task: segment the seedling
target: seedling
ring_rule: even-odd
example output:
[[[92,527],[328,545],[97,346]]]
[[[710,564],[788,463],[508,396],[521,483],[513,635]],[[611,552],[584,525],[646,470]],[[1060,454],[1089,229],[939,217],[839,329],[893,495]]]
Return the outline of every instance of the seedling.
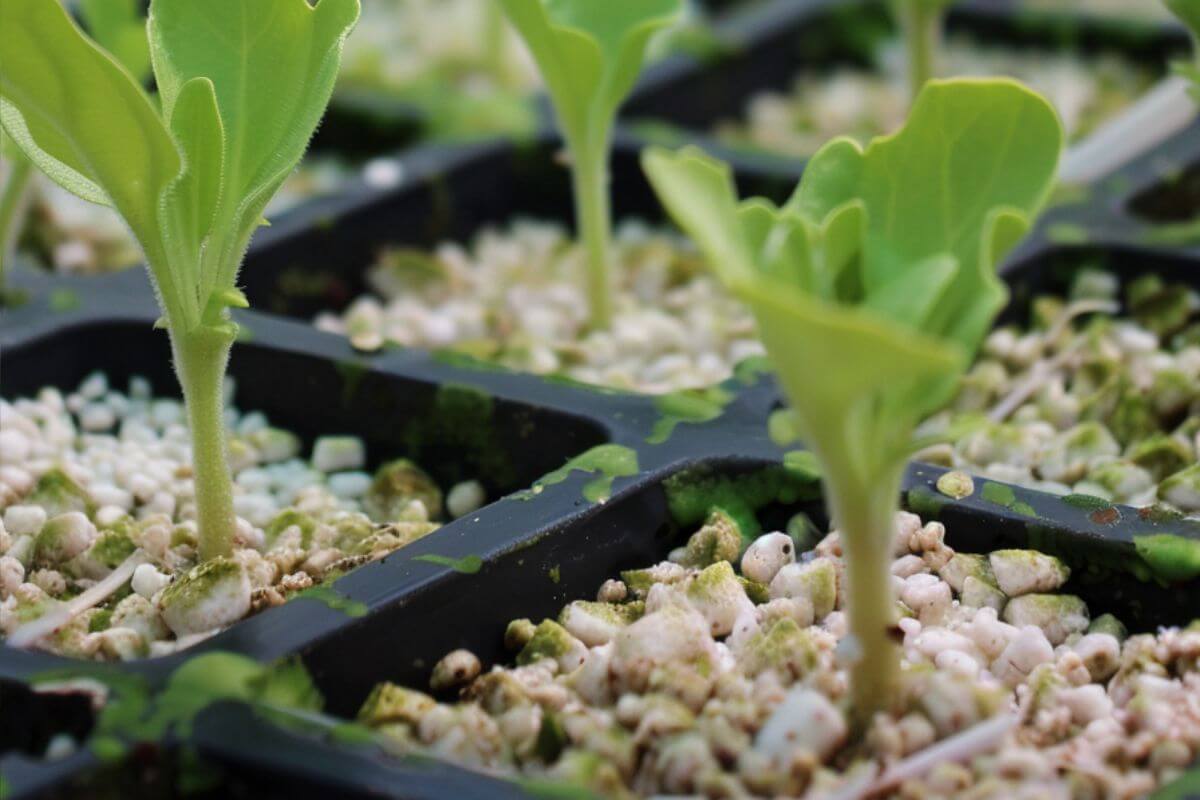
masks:
[[[1054,110],[1043,98],[1013,81],[995,80],[931,81],[918,97],[907,124],[895,135],[875,139],[865,150],[848,138],[833,139],[813,157],[795,194],[782,208],[758,197],[739,204],[728,167],[691,147],[674,153],[654,147],[643,153],[643,166],[668,212],[699,245],[723,282],[748,303],[793,410],[795,425],[821,465],[828,507],[841,534],[849,585],[849,622],[857,655],[852,671],[852,703],[860,722],[890,705],[898,679],[900,655],[892,634],[896,613],[888,569],[901,476],[914,447],[913,432],[920,419],[947,401],[1008,293],[995,274],[996,262],[1020,240],[1049,195],[1062,145],[1063,133]]]
[[[87,200],[111,206],[122,216],[143,250],[158,293],[191,426],[201,559],[230,553],[235,525],[223,419],[222,386],[229,353],[238,331],[227,309],[248,305],[236,284],[239,267],[266,205],[300,159],[331,94],[343,44],[359,13],[359,0],[256,0],[252,4],[237,0],[151,0],[148,34],[161,105],[152,102],[127,69],[83,34],[58,3],[41,0],[0,0],[2,64],[0,71],[0,124],[28,159],[56,182]]]
[[[499,0],[509,19],[525,41],[538,66],[548,90],[571,160],[577,229],[587,254],[590,319],[594,327],[603,328],[610,324],[612,312],[612,290],[610,280],[611,215],[608,188],[608,157],[616,111],[633,87],[643,63],[648,42],[653,34],[673,22],[682,13],[682,0]]]
[[[144,22],[140,15],[136,0],[83,0],[79,6],[80,15],[95,41],[108,50],[143,83],[150,73],[150,57]],[[7,268],[14,254],[28,201],[28,188],[34,167],[18,148],[0,131],[0,160],[8,164],[0,173],[4,185],[0,189],[0,306],[4,305]]]
[[[940,49],[945,10],[954,0],[894,0],[895,11],[905,39],[909,85],[912,97],[916,98],[924,85],[936,75],[938,55]]]
[[[1167,6],[1171,11],[1192,32],[1196,54],[1194,59],[1189,63],[1178,63],[1175,68],[1178,72],[1192,82],[1194,94],[1200,99],[1200,0],[1165,0]]]

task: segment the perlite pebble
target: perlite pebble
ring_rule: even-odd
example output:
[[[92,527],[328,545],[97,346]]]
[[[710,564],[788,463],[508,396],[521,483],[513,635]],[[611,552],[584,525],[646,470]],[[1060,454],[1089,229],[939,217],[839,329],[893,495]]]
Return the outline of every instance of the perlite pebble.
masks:
[[[774,532],[759,537],[747,548],[741,559],[742,574],[748,579],[768,586],[782,567],[795,562],[795,547],[791,537],[784,533]]]
[[[3,520],[6,530],[14,537],[25,535],[36,535],[41,529],[47,519],[47,514],[40,506],[26,505],[15,505],[7,508],[4,512]]]
[[[360,469],[365,465],[366,455],[365,446],[360,438],[349,436],[325,436],[317,439],[314,444],[312,459],[313,467],[320,471],[330,473],[339,471]]]
[[[755,737],[754,750],[772,760],[777,768],[787,768],[796,751],[808,752],[819,761],[823,761],[839,747],[848,734],[848,726],[841,712],[823,694],[801,686],[789,691]]]
[[[445,503],[448,512],[454,519],[473,512],[481,508],[486,501],[486,492],[482,484],[474,480],[459,483],[453,486],[446,495]]]
[[[989,563],[999,589],[1011,598],[1030,593],[1042,593],[1055,591],[1065,583],[1070,574],[1070,569],[1058,558],[1032,550],[1009,549],[994,551],[989,556]]]

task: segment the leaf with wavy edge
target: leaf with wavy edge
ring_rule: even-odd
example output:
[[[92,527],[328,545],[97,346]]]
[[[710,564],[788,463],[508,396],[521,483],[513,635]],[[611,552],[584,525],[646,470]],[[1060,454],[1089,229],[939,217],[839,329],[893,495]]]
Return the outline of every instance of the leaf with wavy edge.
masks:
[[[501,3],[509,19],[527,44],[539,68],[552,99],[565,135],[579,146],[607,140],[617,108],[633,87],[644,61],[646,47],[652,35],[678,18],[684,8],[681,0],[495,0]]]

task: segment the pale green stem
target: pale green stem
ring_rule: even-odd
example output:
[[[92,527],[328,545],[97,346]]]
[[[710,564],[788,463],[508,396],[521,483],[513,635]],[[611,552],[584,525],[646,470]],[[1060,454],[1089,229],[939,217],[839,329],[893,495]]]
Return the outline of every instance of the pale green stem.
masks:
[[[936,76],[938,55],[942,33],[942,11],[936,4],[922,0],[900,0],[900,19],[906,45],[909,85],[911,98],[915,100],[925,83]]]
[[[482,24],[482,40],[484,63],[489,74],[498,86],[507,86],[509,79],[506,56],[506,23],[498,0],[485,0]]]
[[[0,293],[2,295],[7,282],[8,264],[15,251],[26,201],[27,189],[33,173],[33,164],[21,154],[5,159],[11,162],[10,169],[0,196]]]
[[[827,501],[840,535],[846,570],[849,629],[857,644],[857,657],[851,668],[850,687],[854,720],[861,730],[877,711],[886,710],[895,702],[900,671],[900,649],[894,637],[896,610],[891,584],[890,564],[895,516],[899,500],[899,474],[902,469],[866,485],[834,485],[826,481]]]
[[[595,329],[606,329],[612,322],[612,290],[609,264],[611,235],[609,183],[607,156],[607,140],[601,146],[572,148],[573,184],[577,226],[580,238],[586,252],[588,273],[587,280],[591,326]]]
[[[193,469],[201,561],[206,561],[215,557],[231,555],[236,524],[233,503],[232,478],[227,456],[223,401],[223,382],[232,341],[227,332],[202,326],[190,332],[171,336],[177,374],[180,381],[188,414],[193,450]]]

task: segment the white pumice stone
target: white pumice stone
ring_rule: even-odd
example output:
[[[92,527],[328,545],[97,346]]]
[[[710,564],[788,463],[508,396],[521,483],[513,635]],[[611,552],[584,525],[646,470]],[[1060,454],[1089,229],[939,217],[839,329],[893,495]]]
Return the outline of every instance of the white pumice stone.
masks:
[[[87,404],[80,413],[80,424],[84,431],[106,431],[112,428],[117,420],[116,414],[108,404],[96,402]]]
[[[157,600],[164,620],[177,636],[201,633],[228,625],[241,619],[250,609],[251,589],[247,574],[242,566],[231,559],[217,558],[201,564],[178,578],[160,594]]]
[[[44,509],[39,506],[27,505],[13,505],[4,510],[3,520],[5,528],[12,536],[17,537],[25,535],[36,535],[41,529],[47,519],[47,515]]]
[[[340,471],[361,469],[365,464],[366,456],[365,446],[360,438],[351,436],[327,436],[318,438],[314,444],[312,462],[314,468],[327,473]]]
[[[0,556],[0,600],[7,598],[24,582],[25,574],[25,567],[19,560],[9,555]]]
[[[1069,636],[1086,632],[1090,619],[1086,604],[1080,598],[1070,595],[1042,594],[1031,594],[1011,599],[1004,608],[1003,617],[1005,621],[1018,627],[1033,626],[1040,628],[1053,645],[1062,644]]]
[[[474,480],[456,483],[446,495],[446,509],[452,517],[457,518],[478,510],[486,501],[486,493],[482,484]]]
[[[1026,594],[1052,592],[1061,587],[1069,577],[1070,569],[1058,558],[1032,550],[1010,550],[995,551],[989,555],[990,567],[999,588],[1009,597],[1015,597]]]
[[[101,397],[108,392],[108,383],[107,376],[101,372],[93,372],[80,385],[78,391],[79,395],[88,400],[94,400]]]
[[[742,574],[751,580],[768,586],[783,567],[795,562],[795,546],[790,536],[780,532],[772,532],[759,537],[747,548],[741,559]]]
[[[140,564],[135,570],[131,580],[131,586],[134,592],[147,600],[152,599],[158,591],[171,582],[170,577],[160,572],[153,564]]]
[[[754,741],[754,750],[770,759],[779,768],[786,768],[798,754],[808,754],[823,762],[848,736],[848,726],[841,712],[823,694],[802,686],[790,690],[756,735]]]
[[[2,429],[0,433],[0,464],[9,464],[18,465],[24,462],[29,458],[31,451],[31,446],[26,436],[19,431],[12,429]]]
[[[1054,652],[1050,642],[1040,628],[1029,625],[1020,628],[1017,633],[991,665],[990,669],[993,675],[1010,687],[1014,687],[1025,680],[1037,665],[1054,662]]]
[[[361,498],[366,495],[370,488],[372,480],[372,476],[366,472],[352,471],[350,472],[342,472],[329,476],[328,483],[330,491],[339,498],[354,499]]]

